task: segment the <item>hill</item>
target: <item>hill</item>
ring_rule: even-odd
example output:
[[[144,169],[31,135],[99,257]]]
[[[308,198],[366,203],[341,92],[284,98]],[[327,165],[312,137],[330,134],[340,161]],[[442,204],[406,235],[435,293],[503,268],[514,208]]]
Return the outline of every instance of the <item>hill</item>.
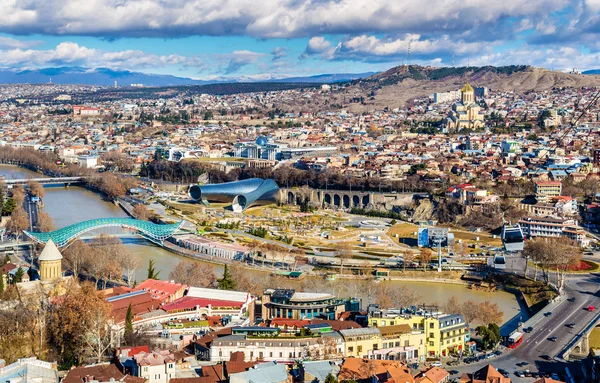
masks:
[[[116,80],[119,86],[128,86],[132,84],[141,84],[152,87],[171,86],[200,85],[220,83],[258,82],[293,83],[334,83],[370,77],[374,72],[352,74],[350,73],[328,74],[300,77],[282,77],[270,76],[266,78],[257,77],[219,78],[208,81],[176,76],[144,73],[125,70],[116,70],[108,68],[60,67],[53,67],[31,70],[20,70],[0,69],[0,84],[44,84],[50,82],[57,84],[78,84],[89,85],[112,86]]]
[[[351,103],[347,108],[353,111],[359,112],[382,108],[387,106],[391,108],[404,106],[410,100],[430,95],[434,93],[460,89],[465,82],[469,82],[474,86],[484,86],[491,89],[520,92],[535,90],[540,91],[558,87],[600,87],[600,75],[577,75],[528,66],[480,67],[449,67],[442,68],[411,65],[392,68],[365,79],[352,81],[344,90],[344,95],[335,100],[341,103],[348,99],[352,100],[361,99],[363,103]]]

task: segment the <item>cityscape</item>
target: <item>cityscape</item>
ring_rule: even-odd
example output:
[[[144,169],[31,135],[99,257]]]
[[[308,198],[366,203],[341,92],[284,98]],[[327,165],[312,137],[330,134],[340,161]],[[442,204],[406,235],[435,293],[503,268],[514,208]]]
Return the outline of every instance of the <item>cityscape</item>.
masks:
[[[20,383],[600,383],[600,72],[597,39],[600,7],[592,1],[516,0],[506,5],[435,0],[427,7],[407,1],[315,1],[221,2],[137,0],[82,2],[62,0],[56,2],[6,3],[0,21],[0,255],[0,382]]]

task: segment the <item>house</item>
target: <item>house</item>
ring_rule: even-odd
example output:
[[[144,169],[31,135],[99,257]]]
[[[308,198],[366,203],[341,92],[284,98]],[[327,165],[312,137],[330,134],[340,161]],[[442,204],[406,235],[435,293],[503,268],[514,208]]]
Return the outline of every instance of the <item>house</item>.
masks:
[[[256,382],[267,383],[292,383],[292,377],[288,374],[286,365],[282,364],[278,364],[275,362],[268,362],[255,365],[252,369],[244,372],[229,374],[229,383],[252,383]]]
[[[461,383],[509,383],[511,382],[510,378],[506,378],[496,370],[493,366],[488,364],[488,365],[473,373],[464,373],[461,377],[459,381]]]
[[[397,361],[374,360],[358,358],[346,358],[343,363],[338,378],[339,381],[350,380],[355,380],[359,383],[382,383],[391,381],[401,383],[415,383],[415,379],[411,374],[409,369],[403,364]]]
[[[445,370],[441,368],[437,367],[433,367],[421,372],[415,379],[415,383],[445,383],[449,381],[450,374]]]
[[[175,357],[169,350],[157,350],[149,353],[145,352],[141,352],[133,356],[134,361],[133,374],[137,376],[145,379],[146,383],[168,383],[170,379],[175,377]]]
[[[302,382],[307,383],[323,383],[329,374],[335,377],[339,374],[340,368],[337,364],[331,361],[306,361],[301,364]]]
[[[88,366],[74,368],[68,371],[66,375],[62,380],[61,383],[84,383],[93,380],[100,382],[112,382],[135,383],[145,383],[144,379],[124,374],[119,370],[115,364],[110,364],[106,363],[104,364],[99,364]]]

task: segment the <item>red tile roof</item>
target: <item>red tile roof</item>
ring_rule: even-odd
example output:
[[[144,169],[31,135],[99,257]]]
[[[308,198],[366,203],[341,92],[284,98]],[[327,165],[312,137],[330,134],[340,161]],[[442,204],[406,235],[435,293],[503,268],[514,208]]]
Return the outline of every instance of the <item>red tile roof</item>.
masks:
[[[160,300],[164,302],[179,292],[183,293],[183,291],[188,287],[185,285],[168,281],[164,281],[151,279],[148,279],[133,289],[135,291],[139,291],[143,290],[150,293],[154,299]]]

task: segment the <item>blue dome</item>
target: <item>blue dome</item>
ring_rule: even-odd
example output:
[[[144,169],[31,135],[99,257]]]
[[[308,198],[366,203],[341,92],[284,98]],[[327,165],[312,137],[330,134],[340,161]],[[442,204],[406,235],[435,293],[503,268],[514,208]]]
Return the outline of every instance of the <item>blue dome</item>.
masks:
[[[267,144],[268,141],[266,137],[261,135],[262,136],[257,137],[256,141],[255,141],[257,145],[263,146]]]

